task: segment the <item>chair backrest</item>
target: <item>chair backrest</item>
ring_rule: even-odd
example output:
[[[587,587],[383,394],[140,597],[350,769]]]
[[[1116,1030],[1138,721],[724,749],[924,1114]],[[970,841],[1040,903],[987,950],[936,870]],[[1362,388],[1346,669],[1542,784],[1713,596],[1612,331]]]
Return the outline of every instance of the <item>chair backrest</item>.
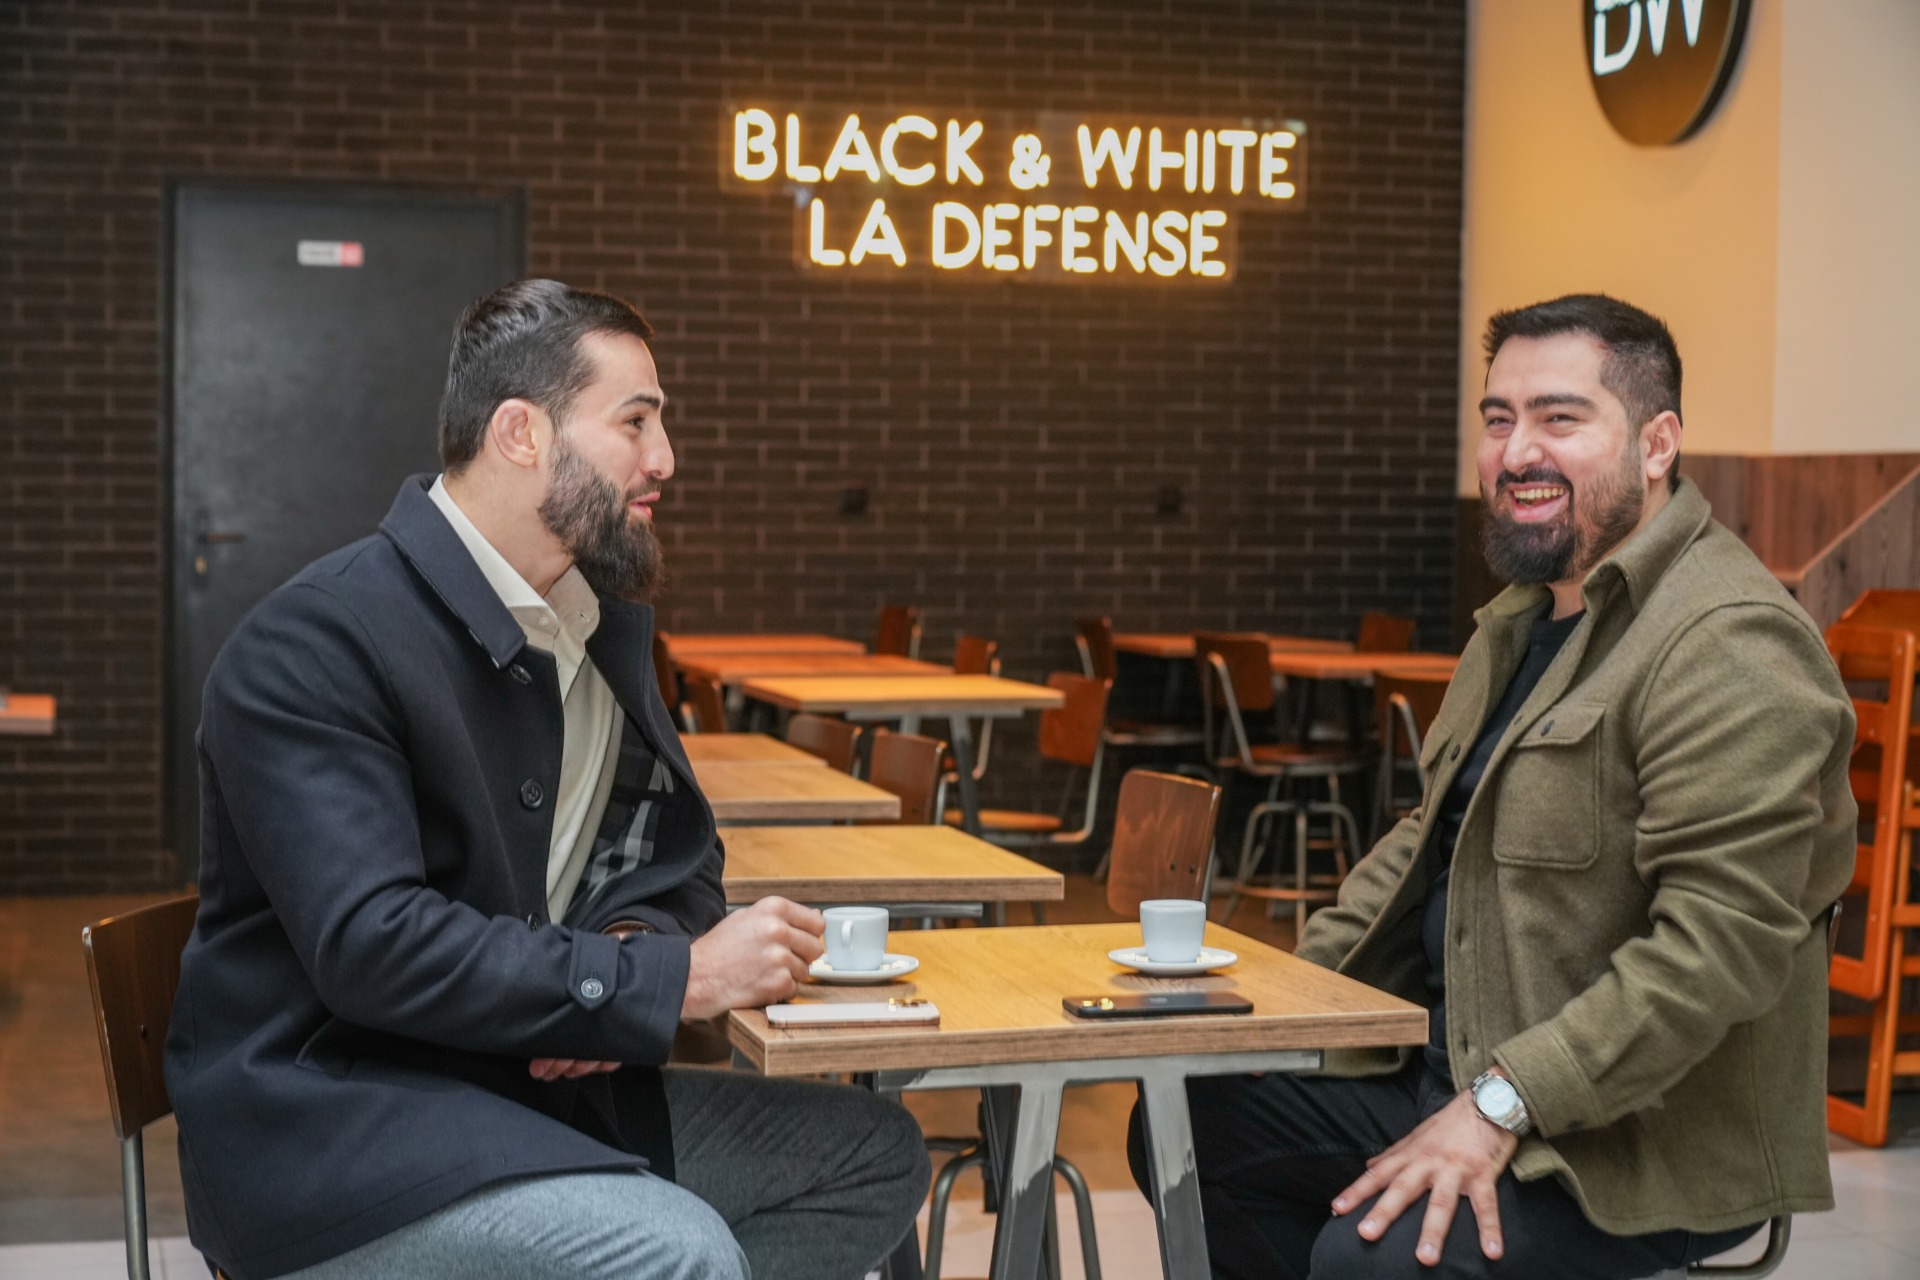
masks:
[[[1450,682],[1449,676],[1397,675],[1384,672],[1376,676],[1374,684],[1375,716],[1380,741],[1389,758],[1401,755],[1417,759],[1421,745],[1439,710]]]
[[[906,606],[889,606],[881,609],[877,622],[873,652],[877,654],[910,657],[917,657],[921,633],[918,608]]]
[[[1379,613],[1365,613],[1360,620],[1355,646],[1357,652],[1410,652],[1415,631],[1414,619]]]
[[[1104,616],[1076,618],[1076,644],[1080,653],[1085,674],[1093,678],[1111,681],[1117,679],[1117,660],[1113,642],[1113,630],[1110,620]]]
[[[1127,918],[1137,916],[1141,901],[1160,898],[1202,898],[1214,839],[1221,789],[1204,781],[1145,770],[1128,772],[1120,785],[1109,869],[1107,900],[1110,911]]]
[[[1201,665],[1200,678],[1212,704],[1219,707],[1235,706],[1242,712],[1271,710],[1274,704],[1274,686],[1270,642],[1264,633],[1237,633],[1201,632],[1195,636],[1196,653]],[[1224,662],[1228,679],[1225,689],[1210,673],[1209,656],[1217,653]]]
[[[663,631],[655,630],[652,639],[652,659],[658,687],[670,718],[678,718],[681,701],[678,673],[670,653],[669,636]]]
[[[963,633],[957,638],[952,665],[954,673],[960,675],[999,675],[998,642],[969,634]]]
[[[197,895],[187,895],[95,922],[81,931],[115,1132],[123,1141],[172,1111],[163,1076],[163,1054],[180,973],[182,952],[191,934],[199,902]]]
[[[1904,589],[1873,589],[1862,593],[1841,615],[1839,622],[1845,624],[1888,627],[1920,632],[1920,590]]]
[[[947,744],[937,739],[880,728],[874,731],[867,769],[867,782],[900,798],[901,807],[898,824],[929,824],[943,821],[943,765]]]
[[[830,767],[849,774],[854,773],[862,729],[858,726],[839,719],[805,713],[790,716],[786,729],[786,742],[825,761]]]
[[[688,676],[682,680],[687,705],[691,712],[693,722],[689,727],[694,733],[718,733],[727,731],[727,720],[723,695],[719,684],[710,678],[698,676]]]
[[[1112,684],[1111,680],[1090,678],[1057,671],[1048,677],[1047,686],[1059,690],[1066,696],[1062,707],[1043,711],[1039,731],[1039,752],[1045,758],[1084,768],[1092,768],[1100,752],[1107,704]]]
[[[1886,681],[1885,701],[1853,697],[1857,726],[1849,779],[1864,822],[1871,808],[1872,840],[1858,845],[1851,892],[1865,892],[1865,941],[1860,958],[1837,953],[1830,967],[1830,986],[1863,999],[1879,999],[1889,982],[1892,917],[1896,897],[1903,790],[1908,766],[1916,663],[1916,637],[1911,631],[1837,623],[1826,631],[1827,645],[1843,676],[1851,681]]]

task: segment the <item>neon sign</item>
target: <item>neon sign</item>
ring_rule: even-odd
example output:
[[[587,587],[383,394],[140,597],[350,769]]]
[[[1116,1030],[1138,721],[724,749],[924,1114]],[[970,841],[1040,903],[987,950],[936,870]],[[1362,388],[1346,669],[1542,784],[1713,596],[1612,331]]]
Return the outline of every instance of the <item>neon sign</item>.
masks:
[[[882,115],[744,107],[725,114],[724,181],[738,190],[788,190],[796,201],[795,259],[804,270],[870,275],[988,273],[1040,280],[1121,279],[1224,280],[1232,276],[1236,218],[1258,211],[1296,209],[1305,200],[1306,128],[1297,122],[1211,122],[1082,118],[1050,113],[1029,119],[917,114]]]

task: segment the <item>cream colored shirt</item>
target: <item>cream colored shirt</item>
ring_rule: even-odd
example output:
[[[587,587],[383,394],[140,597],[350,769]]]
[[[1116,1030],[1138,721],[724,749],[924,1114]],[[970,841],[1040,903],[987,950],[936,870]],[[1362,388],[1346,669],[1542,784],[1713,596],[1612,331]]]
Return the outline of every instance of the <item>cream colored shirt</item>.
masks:
[[[619,709],[612,691],[588,657],[585,646],[600,622],[598,599],[577,568],[571,566],[542,598],[483,535],[452,498],[440,476],[429,493],[507,609],[521,625],[530,645],[552,655],[557,664],[564,725],[563,752],[547,861],[546,888],[550,919],[561,920],[585,867],[607,803],[618,758]]]

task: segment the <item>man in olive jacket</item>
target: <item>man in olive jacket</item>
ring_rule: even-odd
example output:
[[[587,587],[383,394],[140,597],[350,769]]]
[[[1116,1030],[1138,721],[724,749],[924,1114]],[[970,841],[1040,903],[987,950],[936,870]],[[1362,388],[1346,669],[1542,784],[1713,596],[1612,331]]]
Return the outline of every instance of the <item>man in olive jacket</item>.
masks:
[[[1493,318],[1479,460],[1490,565],[1513,585],[1486,606],[1421,751],[1431,779],[1421,807],[1388,833],[1305,930],[1297,955],[1432,1008],[1432,1043],[1408,1062],[1331,1054],[1326,1075],[1193,1082],[1196,1149],[1215,1268],[1225,1276],[1542,1276],[1626,1280],[1684,1265],[1737,1243],[1773,1214],[1832,1207],[1824,1126],[1826,912],[1851,877],[1856,813],[1846,778],[1854,726],[1850,703],[1815,625],[1678,472],[1680,360],[1661,322],[1610,298],[1576,295]]]
[[[646,322],[624,302],[546,281],[520,281],[476,302],[457,328],[440,420],[444,476],[408,478],[378,532],[315,563],[258,605],[222,649],[207,683],[199,739],[204,829],[198,921],[185,953],[166,1054],[191,1240],[233,1280],[395,1277],[399,1280],[742,1280],[746,1276],[856,1280],[908,1232],[929,1180],[926,1151],[911,1115],[862,1089],[663,1066],[679,1023],[786,998],[821,951],[819,913],[774,897],[725,915],[722,847],[650,668],[657,555],[649,507],[674,468]]]

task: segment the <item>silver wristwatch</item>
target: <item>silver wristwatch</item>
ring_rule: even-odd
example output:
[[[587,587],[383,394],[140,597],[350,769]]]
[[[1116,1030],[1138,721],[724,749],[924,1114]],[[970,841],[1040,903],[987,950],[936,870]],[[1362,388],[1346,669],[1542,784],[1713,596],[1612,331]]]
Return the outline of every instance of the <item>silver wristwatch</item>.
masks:
[[[1488,1071],[1476,1078],[1470,1087],[1477,1110],[1483,1118],[1520,1138],[1526,1136],[1532,1128],[1523,1100],[1514,1085],[1505,1078]]]

